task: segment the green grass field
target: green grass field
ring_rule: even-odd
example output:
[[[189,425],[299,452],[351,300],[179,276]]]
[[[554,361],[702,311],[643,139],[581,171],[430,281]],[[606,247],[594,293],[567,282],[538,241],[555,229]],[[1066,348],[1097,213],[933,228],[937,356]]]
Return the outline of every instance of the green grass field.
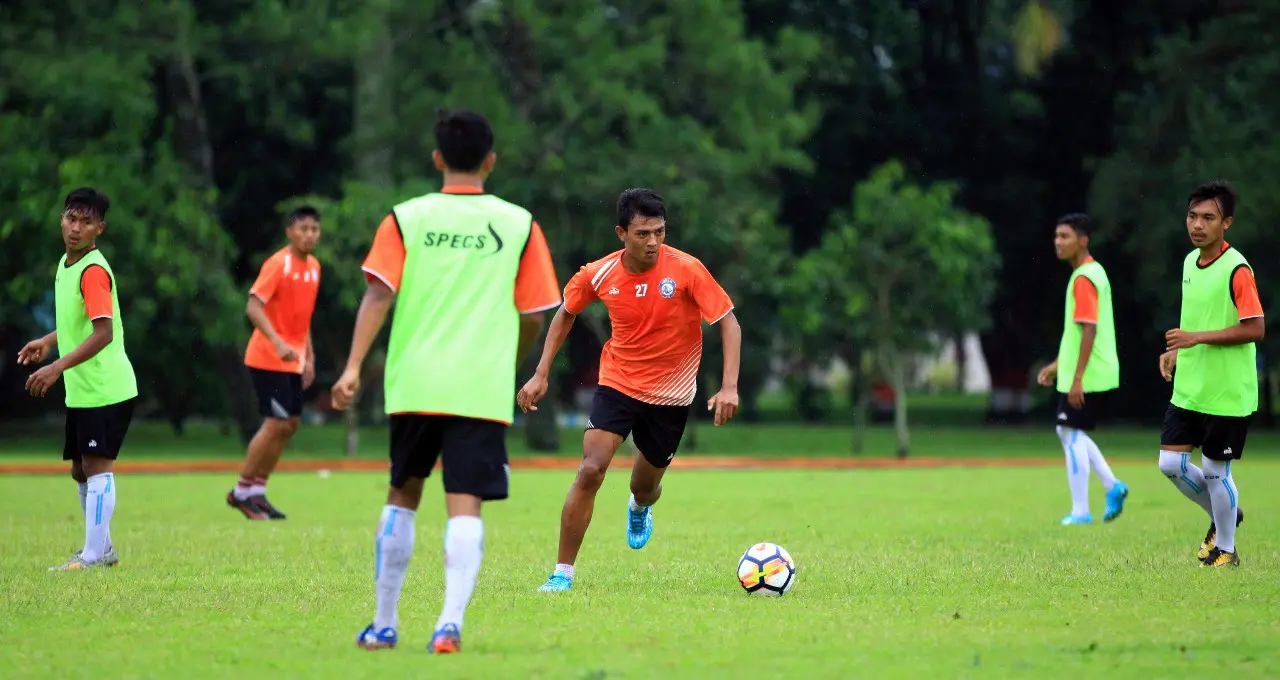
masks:
[[[1061,467],[829,471],[672,471],[656,513],[655,539],[642,551],[629,551],[624,537],[625,473],[607,479],[571,593],[536,594],[553,563],[559,511],[571,472],[515,471],[511,500],[486,507],[486,560],[464,631],[464,654],[436,659],[424,651],[442,599],[442,497],[433,481],[417,523],[417,547],[401,606],[401,648],[372,654],[354,648],[354,636],[373,616],[372,536],[385,491],[384,474],[280,474],[272,479],[272,498],[291,518],[277,523],[246,522],[221,502],[232,481],[227,475],[122,475],[112,534],[123,561],[117,570],[50,574],[44,571],[80,546],[84,534],[74,487],[64,476],[0,476],[0,633],[0,677],[336,677],[565,678],[922,677],[1170,678],[1215,673],[1247,679],[1279,676],[1280,528],[1273,522],[1280,500],[1267,490],[1280,483],[1280,462],[1267,456],[1274,438],[1255,438],[1236,478],[1248,517],[1238,536],[1243,568],[1227,571],[1200,570],[1193,554],[1206,526],[1205,516],[1175,491],[1154,467],[1154,432],[1113,432],[1097,438],[1117,459],[1115,470],[1133,489],[1128,510],[1116,524],[1065,528],[1056,524],[1069,505]],[[841,453],[848,440],[845,430],[708,428],[698,434],[706,453]],[[1061,457],[1051,433],[1029,430],[920,431],[917,452]],[[799,566],[797,587],[782,599],[749,598],[737,586],[733,569],[742,550],[763,539],[788,547]],[[235,444],[177,443],[143,427],[134,456],[240,456]],[[58,459],[37,437],[5,447],[9,458]],[[334,448],[303,437],[293,455],[335,455]],[[365,455],[383,455],[370,432]],[[1100,516],[1102,494],[1094,491],[1095,516]]]

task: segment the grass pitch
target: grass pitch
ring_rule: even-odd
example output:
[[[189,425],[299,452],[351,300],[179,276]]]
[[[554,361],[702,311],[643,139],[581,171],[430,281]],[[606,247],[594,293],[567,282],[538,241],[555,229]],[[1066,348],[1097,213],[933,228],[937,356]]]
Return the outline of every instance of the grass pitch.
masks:
[[[250,523],[222,504],[233,475],[121,475],[112,535],[123,562],[112,571],[45,573],[81,545],[83,528],[75,488],[66,477],[0,476],[0,678],[221,678],[256,674],[285,678],[627,678],[902,677],[1172,678],[1214,673],[1242,679],[1280,676],[1280,590],[1277,515],[1280,462],[1246,460],[1235,467],[1247,519],[1238,536],[1243,568],[1227,571],[1201,570],[1193,557],[1208,520],[1161,477],[1152,456],[1141,464],[1119,462],[1114,469],[1133,489],[1126,512],[1115,524],[1061,528],[1056,522],[1069,508],[1064,472],[1060,467],[849,471],[672,471],[655,514],[656,532],[647,548],[632,552],[625,543],[626,476],[613,473],[602,491],[571,593],[535,593],[554,563],[559,511],[571,472],[514,471],[511,500],[486,506],[486,560],[465,626],[463,654],[436,658],[424,651],[441,604],[443,504],[438,481],[432,480],[417,521],[417,546],[401,604],[400,649],[372,654],[355,649],[354,637],[373,617],[373,531],[385,493],[384,474],[281,474],[271,480],[271,499],[291,516],[284,522]],[[748,597],[736,584],[734,569],[742,550],[762,539],[786,546],[798,563],[798,585],[782,599]],[[1101,517],[1102,493],[1094,483],[1094,514]]]

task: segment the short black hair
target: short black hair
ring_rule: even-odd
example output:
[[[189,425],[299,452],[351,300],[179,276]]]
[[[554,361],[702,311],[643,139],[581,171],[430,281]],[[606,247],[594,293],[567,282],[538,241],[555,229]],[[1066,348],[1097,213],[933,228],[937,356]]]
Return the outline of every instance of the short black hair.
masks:
[[[1191,192],[1188,198],[1188,208],[1204,201],[1213,200],[1217,203],[1224,219],[1233,217],[1236,203],[1238,199],[1238,193],[1227,181],[1210,181],[1199,186]]]
[[[440,110],[434,132],[438,151],[442,154],[446,167],[457,172],[474,172],[480,169],[485,159],[493,149],[494,137],[491,125],[482,115],[473,112],[462,110],[456,111]]]
[[[1093,231],[1093,224],[1091,219],[1086,213],[1069,213],[1059,218],[1055,224],[1055,229],[1057,225],[1066,225],[1072,228],[1079,236],[1091,236]]]
[[[291,226],[296,222],[305,218],[311,218],[318,222],[320,221],[320,213],[318,209],[310,205],[301,205],[289,211],[285,222],[286,226]]]
[[[66,196],[64,203],[64,211],[87,211],[98,219],[104,220],[110,206],[110,201],[104,193],[89,187],[82,187],[74,190]]]
[[[666,218],[665,205],[660,195],[652,189],[644,188],[632,188],[621,192],[617,202],[617,225],[626,229],[637,214],[646,217]]]

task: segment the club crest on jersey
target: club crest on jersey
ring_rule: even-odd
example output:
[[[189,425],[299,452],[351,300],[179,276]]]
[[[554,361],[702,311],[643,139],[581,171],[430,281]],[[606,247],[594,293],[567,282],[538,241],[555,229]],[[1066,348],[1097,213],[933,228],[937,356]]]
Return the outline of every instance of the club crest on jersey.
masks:
[[[659,292],[663,298],[671,298],[675,295],[676,289],[676,284],[672,278],[669,277],[662,279],[659,285]]]

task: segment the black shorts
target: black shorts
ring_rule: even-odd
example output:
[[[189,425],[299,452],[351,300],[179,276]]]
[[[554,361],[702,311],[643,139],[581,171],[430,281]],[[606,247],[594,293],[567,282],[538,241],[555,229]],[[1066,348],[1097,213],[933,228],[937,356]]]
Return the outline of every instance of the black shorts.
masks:
[[[505,441],[507,425],[492,421],[441,415],[393,414],[390,418],[391,486],[401,488],[412,478],[427,478],[442,455],[444,492],[478,496],[485,501],[500,500],[508,498],[509,470]]]
[[[250,367],[249,369],[254,387],[258,396],[260,415],[265,418],[288,419],[301,417],[303,405],[302,378],[300,374],[259,369]]]
[[[1105,421],[1110,413],[1109,405],[1112,391],[1085,393],[1084,407],[1077,409],[1070,404],[1067,393],[1059,393],[1059,398],[1055,415],[1057,425],[1085,431],[1091,431],[1097,428],[1100,421]]]
[[[1248,416],[1215,416],[1185,409],[1170,404],[1165,415],[1161,440],[1161,446],[1190,446],[1201,449],[1202,454],[1211,460],[1224,461],[1240,459],[1245,447],[1249,423]]]
[[[606,386],[599,386],[595,392],[586,429],[597,429],[613,433],[625,438],[631,435],[636,446],[648,462],[655,467],[664,468],[668,466],[677,451],[687,423],[690,407],[648,404]]]
[[[88,455],[112,459],[117,458],[131,423],[135,399],[128,400],[107,406],[84,408],[67,408],[63,460],[81,460],[83,456]]]

